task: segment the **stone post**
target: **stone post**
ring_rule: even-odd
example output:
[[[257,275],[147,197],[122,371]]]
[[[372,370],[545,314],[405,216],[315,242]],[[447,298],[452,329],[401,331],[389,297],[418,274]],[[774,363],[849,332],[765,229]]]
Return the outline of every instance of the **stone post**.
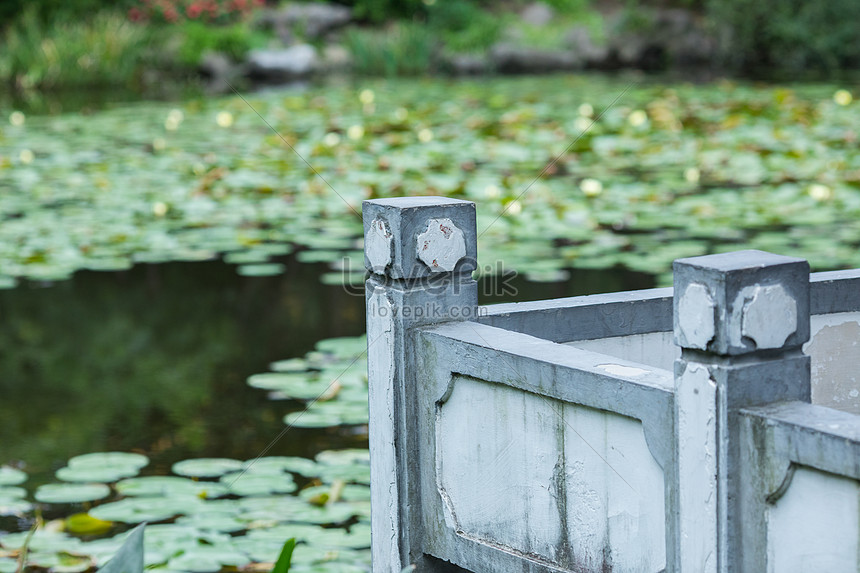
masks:
[[[788,400],[810,400],[810,361],[800,348],[809,339],[809,266],[805,260],[757,251],[738,252],[676,260],[674,264],[674,340],[683,350],[675,365],[675,416],[679,544],[675,570],[684,573],[731,573],[758,570],[746,568],[743,543],[744,529],[759,526],[744,518],[746,510],[740,502],[743,488],[741,442],[739,409]]]
[[[477,286],[471,275],[476,268],[476,213],[474,203],[441,197],[415,197],[364,201],[363,208],[365,243],[365,264],[371,275],[366,284],[370,426],[372,557],[374,572],[397,573],[410,564],[418,565],[418,571],[436,571],[436,566],[424,560],[420,548],[421,528],[419,479],[410,477],[436,468],[418,468],[414,387],[420,382],[414,363],[414,328],[432,323],[474,319],[477,312]]]

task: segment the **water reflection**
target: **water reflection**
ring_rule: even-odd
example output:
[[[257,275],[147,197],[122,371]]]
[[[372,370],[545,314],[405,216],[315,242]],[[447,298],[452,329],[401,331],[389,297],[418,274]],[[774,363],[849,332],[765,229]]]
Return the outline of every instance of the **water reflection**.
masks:
[[[264,392],[246,386],[246,376],[265,371],[271,361],[305,354],[320,339],[361,334],[364,330],[364,298],[347,294],[341,287],[321,284],[318,277],[327,270],[325,265],[300,263],[286,256],[287,274],[274,277],[240,277],[233,266],[218,261],[137,266],[121,273],[78,272],[72,280],[45,286],[30,284],[0,293],[0,392],[0,463],[21,462],[31,475],[30,487],[52,480],[53,474],[72,455],[105,450],[141,451],[153,459],[146,473],[166,474],[174,461],[191,457],[214,456],[247,459],[262,451],[283,428],[283,415],[300,404],[270,401]],[[564,283],[530,283],[518,278],[509,283],[518,291],[505,297],[483,297],[482,303],[547,298],[654,286],[651,276],[619,271],[577,271]],[[312,455],[323,449],[366,446],[364,429],[293,429],[267,453],[271,455]]]

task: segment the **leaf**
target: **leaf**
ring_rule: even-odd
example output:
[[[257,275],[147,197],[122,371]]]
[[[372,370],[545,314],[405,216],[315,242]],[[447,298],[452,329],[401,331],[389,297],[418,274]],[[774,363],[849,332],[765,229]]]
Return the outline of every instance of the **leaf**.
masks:
[[[98,519],[93,517],[86,513],[77,513],[71,515],[65,519],[65,530],[68,532],[81,535],[100,535],[108,532],[114,524],[112,522]]]
[[[292,555],[296,545],[296,538],[290,538],[285,543],[271,573],[288,573],[291,565]]]
[[[225,458],[198,458],[181,461],[176,463],[172,466],[172,471],[177,474],[190,477],[207,478],[218,477],[229,472],[240,470],[242,466],[242,462],[237,460]]]
[[[144,569],[144,535],[145,523],[142,523],[134,529],[114,556],[105,566],[100,569],[98,573],[143,573]]]
[[[36,491],[34,496],[36,500],[45,503],[61,504],[62,503],[78,503],[98,500],[107,497],[110,493],[110,488],[104,484],[94,483],[89,484],[48,484],[40,486]]]
[[[6,466],[2,466],[0,469],[0,486],[17,485],[22,483],[27,480],[27,474],[20,470]]]

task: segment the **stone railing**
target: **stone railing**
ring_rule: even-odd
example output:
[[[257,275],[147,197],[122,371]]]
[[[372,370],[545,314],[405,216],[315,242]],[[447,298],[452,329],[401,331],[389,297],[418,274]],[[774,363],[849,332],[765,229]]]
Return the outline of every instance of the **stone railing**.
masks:
[[[860,389],[857,379],[860,352],[860,270],[810,274],[807,261],[758,251],[746,251],[677,260],[673,288],[481,307],[477,305],[475,204],[435,197],[368,201],[364,203],[369,358],[373,571],[397,573],[413,564],[417,571],[528,572],[856,572],[860,566]]]

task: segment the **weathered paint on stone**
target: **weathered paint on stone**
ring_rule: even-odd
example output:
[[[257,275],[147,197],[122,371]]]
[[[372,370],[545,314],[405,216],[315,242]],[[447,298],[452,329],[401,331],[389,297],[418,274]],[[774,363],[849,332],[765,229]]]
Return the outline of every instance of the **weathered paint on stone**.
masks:
[[[680,331],[684,338],[684,342],[681,346],[705,350],[715,335],[715,305],[714,300],[706,285],[698,283],[691,283],[686,287],[678,303],[678,320]]]
[[[368,284],[374,290],[368,298],[368,321],[367,330],[368,340],[373,342],[368,346],[369,415],[372,422],[369,427],[369,447],[371,451],[371,506],[372,562],[375,570],[399,571],[403,566],[400,556],[400,525],[397,519],[400,501],[397,472],[395,383],[393,307],[383,288],[375,288]]]
[[[811,356],[812,402],[855,414],[860,414],[860,355],[860,312],[851,312],[812,316],[811,339],[804,347],[804,351]]]
[[[787,296],[794,299],[796,307],[794,323],[775,327],[781,335],[787,329],[791,332],[784,340],[784,346],[797,348],[809,339],[809,323],[798,319],[809,315],[809,264],[803,259],[750,250],[676,260],[673,264],[675,292],[683,293],[692,282],[707,285],[709,294],[713,297],[717,321],[714,335],[706,350],[719,355],[732,356],[755,352],[758,348],[752,338],[743,335],[743,317],[745,308],[756,293],[744,289],[764,288],[779,285],[784,289]],[[694,346],[687,344],[684,338],[684,330],[675,322],[676,341],[681,347],[701,349],[700,345]],[[683,297],[676,297],[674,317],[676,321],[685,319],[679,307]],[[752,332],[767,336],[751,322]],[[773,345],[772,339],[763,339],[763,343]],[[785,320],[780,316],[773,316],[772,320]],[[764,304],[769,304],[768,297],[763,297]]]
[[[679,490],[678,494],[680,529],[680,566],[682,572],[713,573],[717,572],[717,542],[718,520],[717,467],[718,461],[717,440],[716,383],[711,377],[706,367],[694,363],[688,364],[682,375],[677,379],[676,394],[676,414],[678,442],[677,446]]]
[[[432,272],[449,272],[454,270],[457,264],[466,254],[466,246],[463,232],[449,218],[429,219],[426,230],[417,236],[416,247],[416,254],[419,259],[426,264]]]
[[[734,305],[735,312],[741,312],[741,329],[732,331],[752,340],[758,349],[770,349],[782,347],[788,337],[797,331],[798,321],[796,300],[786,292],[781,284],[764,286],[758,285],[742,289]],[[743,344],[739,338],[735,344]]]
[[[365,251],[368,262],[370,271],[377,274],[384,274],[386,269],[391,262],[393,243],[392,235],[385,220],[378,217],[371,222],[365,236]]]
[[[442,498],[446,500],[446,516],[463,536],[544,560],[566,571],[603,571],[608,567],[617,573],[658,572],[665,568],[666,556],[664,481],[662,469],[650,453],[640,421],[628,417],[547,398],[518,389],[464,377],[455,377],[453,391],[440,408],[437,426],[437,469]]]
[[[475,206],[473,202],[443,197],[403,197],[399,198],[367,200],[362,203],[362,214],[366,237],[375,219],[383,219],[392,238],[391,259],[384,272],[392,279],[419,279],[447,270],[432,267],[432,257],[427,264],[420,259],[416,250],[416,240],[418,236],[428,231],[428,221],[432,219],[450,221],[459,231],[455,246],[445,257],[459,251],[462,245],[463,253],[458,258],[459,266],[450,268],[462,276],[469,276],[477,267],[477,231],[473,232],[476,218]],[[443,241],[448,242],[442,229],[438,229]],[[366,265],[372,266],[365,247]]]
[[[786,492],[767,512],[767,573],[804,573],[817,572],[840,573],[856,573],[858,569],[860,526],[860,484],[855,480],[837,476],[805,467],[797,467]]]

